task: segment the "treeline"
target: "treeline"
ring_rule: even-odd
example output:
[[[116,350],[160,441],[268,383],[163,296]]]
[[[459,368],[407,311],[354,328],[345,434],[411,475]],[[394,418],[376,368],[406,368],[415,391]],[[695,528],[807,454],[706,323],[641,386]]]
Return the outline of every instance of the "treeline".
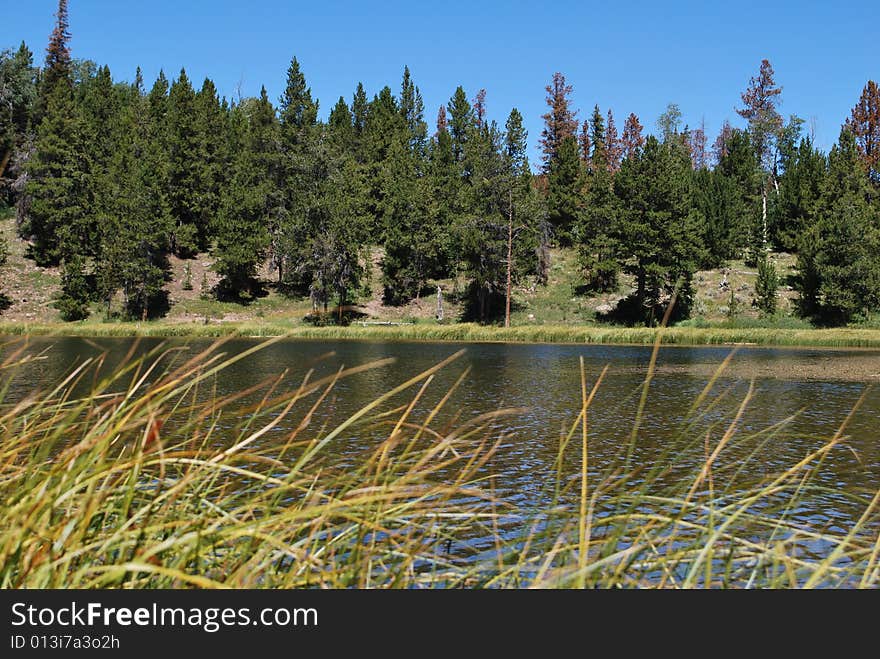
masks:
[[[324,122],[296,57],[289,66],[285,91],[275,105],[263,89],[259,98],[221,99],[209,78],[196,89],[183,69],[173,81],[161,73],[148,90],[139,71],[133,83],[114,82],[108,67],[71,58],[66,0],[62,0],[43,67],[37,67],[27,46],[0,54],[0,181],[4,203],[17,206],[17,226],[38,265],[62,265],[61,313],[66,320],[86,317],[93,302],[103,300],[109,315],[121,293],[124,315],[143,319],[164,313],[170,254],[184,259],[209,250],[222,281],[212,293],[226,299],[247,298],[258,293],[257,269],[268,263],[283,294],[310,296],[316,312],[353,303],[366,285],[371,244],[385,247],[381,267],[386,303],[401,304],[422,294],[431,280],[463,275],[468,316],[485,323],[502,316],[510,287],[528,276],[546,284],[551,244],[576,248],[587,289],[617,291],[623,273],[632,277],[635,289],[612,316],[621,322],[657,323],[677,290],[676,318],[689,315],[694,271],[741,257],[760,271],[758,297],[763,313],[774,314],[776,283],[768,248],[797,252],[801,314],[821,323],[846,323],[880,310],[880,92],[870,81],[828,156],[818,151],[795,116],[784,121],[777,110],[781,91],[766,60],[743,94],[739,114],[749,123],[744,131],[726,124],[711,146],[703,128],[682,127],[679,107],[671,104],[657,123],[657,134],[646,136],[637,116],[629,114],[619,134],[612,111],[595,110],[581,124],[569,101],[572,88],[558,72],[548,86],[541,173],[533,176],[527,157],[527,136],[520,113],[512,109],[503,127],[488,119],[485,89],[470,96],[459,86],[429,129],[420,92],[406,68],[398,92],[386,86],[370,99],[360,83],[348,101],[341,96]]]
[[[6,175],[18,180],[7,192],[7,201],[17,200],[19,229],[38,265],[63,265],[62,315],[67,319],[84,318],[97,298],[109,304],[121,290],[127,315],[142,319],[163,312],[169,254],[185,258],[210,250],[222,280],[215,294],[228,299],[253,295],[257,268],[268,259],[283,292],[310,295],[316,308],[343,307],[357,296],[365,279],[369,245],[384,245],[383,280],[388,302],[400,303],[420,294],[428,280],[465,272],[474,316],[485,321],[495,312],[506,283],[508,234],[516,233],[511,270],[512,281],[537,272],[543,213],[541,199],[532,185],[521,114],[512,109],[503,129],[487,119],[484,91],[471,103],[460,87],[440,114],[437,131],[430,137],[420,93],[406,69],[398,94],[386,87],[370,99],[359,84],[349,104],[341,97],[324,123],[295,57],[289,66],[286,88],[276,108],[266,94],[228,103],[208,79],[196,91],[184,70],[171,82],[162,73],[147,91],[139,73],[132,84],[115,83],[108,68],[70,59],[66,7],[62,0],[44,68],[37,70],[26,47],[3,55],[4,78],[14,87],[14,120],[4,127],[13,157]]]
[[[773,68],[766,59],[741,96],[742,104],[736,111],[749,123],[746,129],[736,129],[726,122],[711,146],[703,127],[682,127],[679,107],[671,103],[657,122],[657,135],[645,137],[639,119],[631,113],[619,135],[611,110],[604,116],[597,106],[580,127],[568,100],[572,88],[558,72],[547,89],[549,109],[542,138],[549,218],[556,240],[577,249],[587,287],[602,291],[616,290],[621,272],[633,276],[636,291],[618,306],[615,317],[622,321],[655,323],[664,313],[673,293],[678,291],[674,317],[687,317],[693,300],[692,279],[696,269],[720,267],[733,258],[757,268],[756,302],[764,315],[775,314],[778,277],[766,254],[772,249],[797,253],[797,286],[800,314],[821,324],[841,324],[866,317],[880,309],[880,96],[876,83],[869,81],[828,156],[818,151],[796,115],[785,120],[778,111],[782,89],[775,83]]]

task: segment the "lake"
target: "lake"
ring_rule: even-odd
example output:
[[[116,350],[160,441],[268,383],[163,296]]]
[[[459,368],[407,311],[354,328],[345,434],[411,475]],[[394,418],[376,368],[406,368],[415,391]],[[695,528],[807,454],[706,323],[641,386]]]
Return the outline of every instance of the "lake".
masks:
[[[823,494],[805,500],[792,515],[806,523],[840,532],[863,511],[843,493],[870,496],[880,487],[880,387],[880,351],[739,347],[694,418],[687,411],[732,349],[728,347],[662,347],[634,443],[630,443],[652,349],[644,346],[596,346],[527,344],[480,344],[282,340],[227,368],[201,391],[202,397],[240,392],[286,371],[278,391],[296,388],[310,369],[312,380],[346,368],[393,357],[395,362],[341,379],[313,418],[310,429],[331,428],[385,392],[461,350],[465,354],[439,372],[413,409],[413,419],[423,419],[465,371],[465,376],[433,425],[451,428],[481,414],[508,407],[517,411],[493,421],[493,438],[502,437],[499,451],[482,469],[493,474],[498,496],[520,508],[539,507],[549,497],[547,484],[556,472],[559,443],[577,418],[581,403],[580,358],[584,360],[587,386],[591,388],[605,365],[609,367],[589,411],[590,472],[609,470],[628,452],[631,467],[644,471],[665,461],[670,465],[661,478],[671,480],[692,472],[669,451],[685,438],[705,444],[707,453],[718,445],[737,413],[742,412],[729,445],[721,452],[715,466],[719,482],[726,476],[758,481],[785,470],[832,438],[861,398],[865,397],[846,425],[843,442],[829,453],[815,477]],[[145,354],[161,345],[180,348],[173,360],[210,346],[209,340],[31,338],[28,350],[44,357],[21,368],[12,382],[6,403],[56,383],[78,363],[103,354],[106,373],[130,353]],[[351,463],[388,434],[388,426],[346,432],[328,448],[339,467]],[[265,447],[284,440],[314,400],[315,396],[261,439]],[[580,434],[575,435],[562,468],[567,479],[576,478],[580,465]],[[233,339],[224,344],[221,351],[234,355],[261,342],[256,339]],[[382,410],[408,404],[417,386],[389,401]],[[234,426],[235,419],[222,419],[215,442],[232,441],[221,429]],[[752,388],[747,406],[739,409]],[[263,393],[250,396],[254,403]]]

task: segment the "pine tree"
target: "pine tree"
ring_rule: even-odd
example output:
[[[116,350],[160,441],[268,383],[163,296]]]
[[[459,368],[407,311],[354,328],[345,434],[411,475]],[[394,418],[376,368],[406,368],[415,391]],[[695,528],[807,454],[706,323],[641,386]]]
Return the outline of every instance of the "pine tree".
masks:
[[[647,138],[644,150],[635,158],[627,159],[615,179],[615,191],[620,200],[621,239],[627,246],[627,258],[621,261],[622,268],[636,277],[636,290],[631,300],[635,318],[649,325],[658,323],[676,288],[679,293],[673,317],[687,317],[691,301],[691,282],[702,247],[689,200],[692,171],[689,156],[684,145],[674,139],[662,143],[652,136]]]
[[[328,120],[328,135],[338,153],[350,153],[354,158],[354,141],[355,131],[352,114],[344,98],[340,96],[336,104],[331,111]]]
[[[828,170],[820,199],[815,230],[807,233],[798,254],[798,288],[802,299],[801,310],[822,324],[844,324],[880,309],[880,263],[877,258],[880,248],[880,214],[871,201],[871,183],[862,163],[855,138],[845,125],[838,142],[830,151]]]
[[[449,237],[443,209],[434,203],[435,193],[434,186],[440,182],[428,176],[420,175],[416,155],[404,149],[402,145],[395,143],[389,156],[388,167],[388,176],[384,178],[386,209],[385,223],[386,227],[385,254],[382,263],[384,298],[389,304],[399,304],[418,297],[430,278],[436,277],[442,273],[447,258]]]
[[[443,240],[443,246],[439,251],[438,276],[451,276],[454,266],[452,257],[455,237],[452,230],[454,219],[460,212],[460,197],[462,181],[461,165],[454,159],[452,138],[449,132],[445,107],[441,106],[438,112],[437,131],[430,145],[427,167],[430,198],[436,218],[435,224],[441,235],[434,238]]]
[[[459,86],[455,91],[447,106],[448,112],[448,130],[451,138],[453,158],[455,162],[460,163],[464,160],[464,154],[472,128],[475,123],[475,119],[472,107],[468,100],[463,88]]]
[[[543,169],[545,174],[549,174],[564,142],[570,137],[574,137],[577,130],[576,111],[571,111],[569,97],[573,90],[572,86],[567,84],[565,77],[561,72],[555,72],[551,84],[546,87],[547,96],[546,101],[550,109],[543,117],[545,124],[539,143],[543,154]]]
[[[729,227],[729,233],[718,239],[716,244],[726,246],[716,256],[727,259],[745,252],[746,263],[753,267],[757,265],[758,254],[764,250],[764,230],[760,207],[762,183],[760,170],[748,132],[732,128],[725,140],[724,147],[725,154],[716,166],[715,171],[728,179],[735,187],[734,208],[724,212],[732,221],[724,221],[723,226]],[[728,251],[728,245],[734,252]]]
[[[405,67],[401,86],[400,111],[409,133],[409,149],[419,157],[423,159],[427,146],[427,125],[424,120],[424,105],[420,90],[413,82],[408,67]]]
[[[703,226],[702,239],[705,249],[705,256],[700,265],[707,269],[720,267],[727,261],[739,255],[744,237],[743,196],[736,179],[727,175],[720,169],[715,170],[701,169],[694,172],[694,184],[692,188],[692,206],[702,219]]]
[[[624,160],[635,156],[644,147],[645,139],[642,134],[643,127],[641,125],[637,116],[632,112],[626,120],[621,140],[622,156]]]
[[[779,177],[780,190],[771,207],[769,216],[771,233],[774,243],[779,249],[794,252],[798,250],[801,237],[808,228],[815,223],[817,210],[823,182],[826,174],[827,163],[824,154],[815,149],[810,137],[802,138],[798,146],[785,144],[781,149],[780,164],[783,172]]]
[[[151,122],[154,127],[156,133],[164,132],[167,124],[168,101],[169,83],[164,73],[161,69],[147,97]],[[166,148],[164,142],[166,137],[162,134],[162,150]]]
[[[55,26],[50,37],[44,66],[41,73],[39,94],[36,101],[35,114],[34,118],[37,126],[41,122],[51,97],[58,86],[69,87],[73,81],[73,65],[69,46],[70,36],[68,6],[68,0],[59,0]]]
[[[455,203],[450,199],[443,199],[441,190],[454,190],[458,165],[453,162],[453,143],[449,133],[445,108],[441,108],[438,118],[438,132],[429,149],[421,95],[412,82],[407,67],[402,83],[400,109],[404,131],[394,122],[386,122],[384,131],[391,138],[385,160],[379,171],[382,189],[380,210],[383,218],[385,254],[382,261],[384,297],[390,304],[400,304],[420,295],[429,278],[439,277],[447,274],[451,239],[449,235],[451,209]],[[460,137],[464,137],[461,112],[469,120],[470,108],[460,87],[450,103],[453,120]],[[386,114],[387,100],[376,107],[380,117]],[[463,150],[464,138],[458,148]]]
[[[98,68],[95,75],[80,82],[78,86],[78,94],[81,99],[79,104],[89,135],[89,144],[93,165],[99,169],[105,169],[116,147],[116,136],[111,129],[116,122],[121,103],[118,92],[114,85],[109,67],[103,66]]]
[[[527,155],[527,132],[524,127],[521,113],[513,107],[505,124],[503,151],[503,185],[508,188],[507,208],[508,234],[506,263],[507,271],[505,297],[505,326],[510,327],[512,287],[528,274],[536,274],[540,282],[545,284],[548,278],[549,262],[547,241],[548,237],[541,200],[532,184],[532,177]]]
[[[172,83],[167,100],[168,194],[169,207],[174,223],[170,241],[174,252],[183,257],[191,256],[207,247],[208,229],[202,208],[201,191],[201,164],[199,160],[202,145],[196,118],[196,94],[184,69],[182,69],[179,78]]]
[[[88,186],[92,203],[92,218],[80,234],[82,240],[77,251],[80,255],[98,256],[101,244],[101,226],[113,212],[110,208],[115,201],[112,191],[114,183],[111,162],[115,154],[130,137],[120,132],[120,113],[125,99],[113,83],[109,68],[104,66],[97,68],[94,76],[83,80],[79,85],[80,107],[87,136],[85,144],[88,151],[87,156],[90,166]]]
[[[351,110],[353,129],[353,137],[352,152],[358,163],[363,164],[364,160],[364,156],[361,144],[367,121],[369,104],[363,85],[359,82],[352,99]]]
[[[326,312],[328,300],[332,297],[337,305],[339,322],[345,322],[347,306],[355,300],[366,272],[364,264],[368,262],[367,248],[370,228],[366,202],[366,188],[362,170],[353,159],[347,158],[333,160],[322,193],[322,212],[312,246],[312,283],[310,289],[314,305],[321,303]]]
[[[78,255],[74,255],[64,260],[61,280],[62,284],[61,293],[54,306],[60,311],[61,318],[66,321],[75,321],[87,318],[90,314],[89,304],[91,297],[91,290],[85,272],[84,259]]]
[[[605,148],[606,152],[609,172],[612,176],[618,172],[623,156],[623,144],[619,137],[612,111],[609,107],[607,115]]]
[[[31,240],[30,254],[40,266],[59,264],[63,258],[82,252],[93,232],[94,223],[91,182],[91,170],[86,125],[74,102],[72,88],[62,84],[56,84],[47,102],[44,116],[37,133],[34,154],[28,162],[25,195],[20,201],[27,204],[27,213],[20,227],[20,233]]]
[[[737,110],[738,114],[749,122],[749,128],[753,145],[759,161],[765,171],[771,169],[769,160],[772,156],[773,143],[783,126],[783,120],[777,108],[782,89],[775,84],[773,66],[765,59],[761,62],[759,74],[750,79],[748,88],[741,95],[743,107]]]
[[[847,122],[848,127],[855,137],[861,159],[875,186],[880,186],[880,88],[875,81],[869,80],[864,88],[857,104],[852,110],[851,115]]]
[[[580,212],[583,207],[584,170],[579,154],[578,144],[574,136],[570,136],[562,141],[552,162],[548,177],[548,195],[547,199],[548,219],[555,241],[561,245],[571,245],[576,238],[571,232],[576,229]]]
[[[758,272],[755,287],[755,299],[754,304],[760,311],[763,316],[768,317],[775,315],[777,308],[777,299],[778,277],[775,267],[764,252],[758,257]]]
[[[776,181],[776,144],[784,124],[783,120],[777,109],[782,88],[776,86],[773,68],[767,59],[761,61],[759,74],[750,78],[749,86],[741,95],[743,107],[735,111],[748,121],[751,140],[763,177],[761,188],[761,249],[765,248],[769,238],[768,217],[768,196],[770,187],[775,187]]]
[[[590,120],[590,139],[592,147],[590,158],[590,166],[589,170],[591,174],[600,171],[604,173],[610,173],[610,165],[607,144],[607,132],[602,114],[598,105],[595,105]]]
[[[269,243],[268,227],[272,224],[270,217],[281,204],[280,191],[277,187],[277,175],[280,165],[280,149],[279,128],[274,109],[263,87],[259,99],[248,107],[246,135],[236,154],[233,175],[220,206],[216,227],[215,269],[221,277],[220,290],[222,295],[236,298],[241,296],[250,297],[254,291],[254,280],[258,265],[264,261]]]
[[[581,160],[584,164],[585,168],[589,168],[592,149],[592,145],[590,137],[590,124],[589,119],[585,119],[581,127],[578,139],[578,143],[580,151],[580,156]]]
[[[728,120],[725,120],[718,135],[713,143],[712,150],[713,161],[716,166],[728,154],[728,145],[734,131],[734,129]]]
[[[227,173],[231,168],[230,161],[232,157],[228,148],[227,121],[226,112],[222,106],[213,81],[206,78],[194,101],[195,123],[199,157],[191,164],[197,171],[196,181],[198,196],[198,226],[201,232],[201,245],[207,246],[219,209],[222,193],[227,183]]]
[[[502,154],[502,136],[494,122],[484,122],[479,128],[474,121],[465,147],[461,213],[456,219],[457,248],[462,270],[469,281],[468,296],[468,310],[465,315],[483,323],[502,313],[505,297],[507,268],[506,264],[509,218],[508,190],[504,158]],[[577,148],[572,137],[573,155],[577,161]]]
[[[693,166],[695,170],[701,170],[708,169],[709,165],[709,156],[707,148],[707,138],[705,130],[705,122],[703,121],[699,127],[689,132],[689,138],[688,143],[690,150]]]
[[[296,57],[293,57],[288,69],[286,87],[280,99],[279,111],[282,160],[279,187],[286,192],[283,211],[272,218],[268,228],[270,241],[269,254],[272,267],[278,271],[278,281],[292,288],[302,290],[309,286],[310,278],[305,265],[308,259],[303,255],[307,249],[306,244],[313,225],[313,215],[318,205],[319,187],[326,176],[323,166],[320,138],[321,134],[317,119],[319,103],[313,99]]]
[[[608,132],[597,104],[592,114],[590,139],[592,147],[587,179],[587,192],[583,209],[580,214],[577,230],[578,262],[589,287],[601,291],[611,291],[617,287],[619,269],[617,259],[618,244],[616,239],[615,202],[613,191],[613,169],[612,158],[608,148]]]
[[[164,155],[154,149],[155,130],[149,100],[144,94],[139,70],[135,83],[128,89],[124,104],[113,127],[117,146],[108,162],[108,174],[105,189],[107,196],[102,205],[102,218],[99,224],[101,240],[95,267],[98,292],[110,315],[113,296],[121,289],[124,300],[124,314],[130,318],[142,320],[159,313],[168,305],[164,285],[169,268],[167,258],[172,222],[162,191],[165,184],[159,164]]]
[[[19,200],[20,234],[31,240],[30,255],[41,265],[59,264],[63,258],[80,253],[82,246],[87,244],[93,220],[90,183],[91,168],[85,123],[74,99],[72,63],[68,46],[69,34],[66,0],[60,0],[56,26],[51,36],[38,101],[41,117],[33,154],[26,166],[26,183],[24,193]]]
[[[16,52],[5,50],[0,53],[0,202],[12,206],[15,202],[14,182],[21,173],[23,162],[27,152],[26,145],[30,139],[31,121],[37,94],[37,70],[33,65],[33,56],[23,41]]]
[[[583,185],[582,158],[578,151],[576,111],[571,110],[569,97],[573,90],[562,73],[556,71],[550,84],[545,88],[547,93],[546,102],[550,109],[543,116],[545,124],[539,143],[542,149],[543,171],[547,178],[548,198],[548,218],[555,240],[561,245],[571,245],[572,233],[576,226],[578,213],[583,204]],[[581,140],[581,149],[590,147]]]
[[[374,98],[370,105],[368,120],[364,135],[365,172],[369,201],[368,212],[376,221],[370,228],[373,241],[381,243],[385,241],[395,216],[392,207],[396,202],[388,197],[389,184],[388,179],[395,175],[391,172],[397,165],[393,162],[396,153],[410,153],[411,135],[397,100],[392,93],[390,87],[386,86]]]
[[[287,73],[287,81],[285,90],[280,100],[279,114],[282,125],[286,127],[287,139],[295,139],[295,133],[316,125],[319,107],[318,102],[312,99],[311,90],[306,83],[305,77],[301,70],[297,58],[293,57]]]

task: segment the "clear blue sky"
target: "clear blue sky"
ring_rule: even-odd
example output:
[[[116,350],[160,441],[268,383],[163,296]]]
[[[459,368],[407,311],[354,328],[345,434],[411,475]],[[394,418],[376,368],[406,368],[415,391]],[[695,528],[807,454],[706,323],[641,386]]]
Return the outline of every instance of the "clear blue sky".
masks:
[[[812,125],[818,145],[827,151],[868,79],[880,80],[880,1],[683,2],[472,2],[364,2],[257,0],[69,0],[73,55],[109,65],[115,80],[131,80],[139,64],[149,86],[161,67],[173,78],[183,66],[198,84],[208,75],[226,97],[256,95],[263,84],[274,101],[282,92],[289,60],[296,54],[324,117],[341,94],[349,101],[359,80],[371,96],[387,83],[397,95],[404,64],[409,66],[426,102],[426,118],[432,127],[438,109],[461,83],[471,99],[480,88],[486,88],[489,115],[501,124],[515,105],[525,117],[534,166],[545,107],[545,89],[554,71],[562,71],[574,87],[573,102],[582,121],[596,104],[613,110],[620,130],[625,116],[634,111],[650,131],[669,101],[680,105],[685,123],[695,126],[704,120],[711,143],[725,118],[742,125],[733,107],[763,58],[770,59],[783,90],[782,114],[798,114]],[[0,48],[17,46],[23,38],[42,63],[58,0],[0,0]]]

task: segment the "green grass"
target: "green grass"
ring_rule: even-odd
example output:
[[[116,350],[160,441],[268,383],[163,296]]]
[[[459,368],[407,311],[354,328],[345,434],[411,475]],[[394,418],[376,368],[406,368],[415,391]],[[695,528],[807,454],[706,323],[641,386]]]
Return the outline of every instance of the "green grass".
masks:
[[[577,293],[577,289],[584,281],[577,267],[576,251],[568,249],[553,249],[551,256],[551,265],[547,286],[535,286],[532,292],[525,294],[522,290],[514,291],[514,307],[511,314],[512,325],[560,325],[568,323],[583,323],[594,319],[597,302]]]
[[[290,338],[333,340],[359,339],[364,340],[551,343],[572,344],[653,344],[659,335],[664,345],[734,345],[747,344],[768,346],[815,347],[851,347],[880,348],[880,329],[868,328],[805,329],[750,327],[674,327],[661,331],[657,328],[630,328],[614,326],[520,326],[509,328],[463,323],[444,324],[408,323],[397,325],[360,325],[315,327],[295,319],[287,320],[268,319],[263,322],[210,322],[176,323],[165,321],[138,323],[112,322],[44,323],[0,323],[0,335],[82,336],[215,337],[232,336],[267,337],[284,335]]]
[[[22,363],[38,358],[23,346],[7,345],[0,375],[0,588],[375,588],[657,587],[662,588],[875,588],[880,585],[878,492],[835,493],[862,512],[849,528],[810,526],[798,512],[825,492],[817,473],[845,436],[846,424],[797,463],[756,480],[744,469],[779,432],[779,426],[750,432],[746,397],[735,416],[714,421],[705,437],[694,430],[724,394],[714,388],[726,361],[692,404],[679,436],[651,465],[635,465],[634,442],[654,372],[648,367],[630,444],[622,446],[617,460],[600,468],[590,462],[589,408],[603,377],[588,379],[581,362],[581,405],[572,411],[568,430],[559,437],[555,476],[547,479],[541,507],[520,507],[496,495],[491,459],[509,434],[497,429],[520,411],[499,410],[447,426],[436,423],[444,408],[454,408],[456,391],[433,391],[433,376],[441,369],[458,369],[455,355],[388,391],[351,416],[320,424],[311,420],[343,377],[384,363],[358,366],[324,378],[287,382],[281,372],[251,390],[221,397],[212,394],[212,383],[231,362],[248,359],[271,340],[232,357],[223,357],[221,342],[199,354],[163,359],[163,348],[107,374],[100,359],[84,363],[52,388],[11,401],[7,386]],[[341,468],[335,459],[334,442],[357,436],[372,446]]]

